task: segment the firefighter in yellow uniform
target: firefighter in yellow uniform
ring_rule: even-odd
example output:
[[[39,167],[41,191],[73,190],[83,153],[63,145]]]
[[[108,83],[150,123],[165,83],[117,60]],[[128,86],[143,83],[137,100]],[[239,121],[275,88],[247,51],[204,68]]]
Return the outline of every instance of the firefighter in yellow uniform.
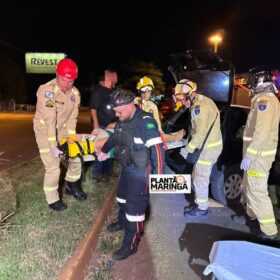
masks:
[[[267,184],[269,172],[276,155],[277,149],[279,123],[280,117],[279,102],[276,96],[278,91],[274,84],[273,75],[271,71],[262,67],[255,67],[249,71],[247,86],[254,95],[251,101],[251,109],[248,117],[243,135],[243,159],[241,163],[241,167],[244,171],[243,184],[244,191],[246,198],[246,213],[251,220],[258,219],[262,233],[258,236],[264,240],[279,239],[277,232],[277,228],[271,199],[268,195]],[[233,219],[238,222],[238,218],[245,220],[245,217],[237,217]]]
[[[140,94],[140,96],[135,98],[134,103],[144,111],[152,114],[158,125],[158,128],[164,141],[166,142],[170,141],[179,140],[185,135],[185,131],[183,130],[178,131],[171,134],[164,134],[162,130],[160,117],[157,105],[151,100],[151,96],[154,89],[154,85],[153,81],[149,77],[145,76],[141,78],[137,84],[137,89]]]
[[[154,85],[153,81],[149,77],[145,76],[137,83],[137,90],[139,91],[140,95],[140,96],[135,98],[134,103],[135,104],[137,105],[144,111],[152,114],[158,125],[159,131],[162,132],[161,123],[160,119],[157,105],[151,100],[152,91],[154,90]]]
[[[223,145],[220,127],[220,116],[218,108],[212,100],[205,96],[197,93],[197,84],[186,79],[182,79],[176,86],[175,91],[175,98],[177,102],[181,102],[186,108],[190,108],[191,112],[191,131],[189,136],[188,134],[188,143],[186,147],[181,149],[181,154],[186,160],[189,153],[193,153],[196,149],[200,149],[203,145],[203,149],[196,164],[194,166],[192,174],[192,180],[195,190],[195,205],[185,208],[185,214],[192,216],[204,216],[208,214],[208,197],[210,177],[213,165],[215,164],[222,150]]]
[[[57,146],[60,139],[76,133],[76,125],[80,102],[80,95],[78,90],[73,86],[74,82],[78,75],[78,69],[76,63],[68,58],[64,58],[58,63],[56,71],[56,78],[45,84],[40,86],[37,92],[37,102],[35,115],[33,121],[36,140],[39,148],[39,153],[45,168],[44,185],[44,190],[50,209],[57,211],[65,210],[67,207],[59,198],[58,188],[60,173],[60,156],[62,153]],[[78,200],[86,200],[86,195],[82,190],[80,185],[81,167],[81,162],[69,162],[69,164],[65,179],[67,183],[66,193],[72,195]]]

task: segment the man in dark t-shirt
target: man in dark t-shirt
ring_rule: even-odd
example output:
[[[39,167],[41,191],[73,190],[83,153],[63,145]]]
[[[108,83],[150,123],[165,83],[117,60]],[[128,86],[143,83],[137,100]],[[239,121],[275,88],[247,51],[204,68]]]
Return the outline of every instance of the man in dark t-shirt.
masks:
[[[93,122],[93,129],[92,134],[98,134],[99,128],[104,129],[113,123],[117,120],[114,112],[111,106],[110,95],[118,80],[118,77],[116,72],[112,70],[105,70],[104,74],[104,78],[94,89],[91,93],[90,102],[90,109]],[[102,162],[98,161],[94,162],[92,175],[94,179],[102,181],[107,181],[111,173],[112,165],[111,159]]]

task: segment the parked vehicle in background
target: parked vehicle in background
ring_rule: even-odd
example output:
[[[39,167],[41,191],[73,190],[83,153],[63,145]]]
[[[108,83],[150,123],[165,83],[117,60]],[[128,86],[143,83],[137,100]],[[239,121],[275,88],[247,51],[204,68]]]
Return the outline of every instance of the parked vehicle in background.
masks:
[[[242,190],[242,182],[243,172],[240,168],[240,163],[242,159],[243,138],[243,132],[250,106],[250,99],[249,94],[246,88],[246,74],[240,75],[235,75],[234,67],[230,61],[224,60],[210,50],[204,51],[198,51],[188,50],[188,51],[171,55],[174,62],[169,68],[174,78],[176,83],[182,79],[188,79],[197,83],[198,87],[198,93],[210,97],[217,105],[220,111],[223,140],[223,151],[217,163],[213,168],[210,183],[210,189],[214,199],[225,205],[235,203],[240,201]],[[181,109],[172,115],[163,125],[163,129],[166,133],[170,133],[182,129],[188,130],[189,122],[187,110]],[[189,166],[180,154],[180,149],[168,150],[166,156],[166,161],[170,168],[177,173],[190,173],[192,166]],[[269,182],[270,185],[280,185],[280,149],[278,148],[276,159],[270,171]]]

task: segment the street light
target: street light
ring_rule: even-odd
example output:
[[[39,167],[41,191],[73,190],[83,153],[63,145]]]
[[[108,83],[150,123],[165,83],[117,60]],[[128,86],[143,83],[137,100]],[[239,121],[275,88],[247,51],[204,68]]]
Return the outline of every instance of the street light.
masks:
[[[218,44],[222,41],[222,37],[221,35],[217,33],[217,34],[212,35],[209,39],[210,42],[214,44],[214,52],[217,53],[218,49]]]

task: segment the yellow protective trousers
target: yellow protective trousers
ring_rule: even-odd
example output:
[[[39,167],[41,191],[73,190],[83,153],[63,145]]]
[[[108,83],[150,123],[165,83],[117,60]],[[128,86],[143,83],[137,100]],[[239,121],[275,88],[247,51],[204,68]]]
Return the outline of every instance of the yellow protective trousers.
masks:
[[[202,152],[197,163],[195,165],[193,169],[192,176],[192,180],[194,185],[195,191],[195,201],[198,205],[199,209],[204,210],[208,209],[209,184],[212,168],[213,166],[216,162],[222,150],[222,146],[221,146],[203,151]]]
[[[244,172],[243,181],[243,187],[246,198],[247,205],[247,213],[252,219],[257,218],[259,222],[262,233],[263,232],[267,235],[275,235],[277,232],[277,227],[275,222],[275,218],[272,204],[271,200],[268,194],[268,188],[267,183],[268,179],[269,171],[272,165],[274,158],[268,157],[263,157],[259,156],[250,163],[249,170]]]
[[[60,159],[53,157],[51,152],[46,134],[35,134],[37,143],[39,148],[40,156],[45,168],[45,171],[43,187],[46,197],[48,204],[54,203],[59,200],[59,195],[58,191],[60,174]],[[70,160],[66,174],[65,180],[70,182],[74,182],[80,179],[81,175],[81,162],[71,162]]]

